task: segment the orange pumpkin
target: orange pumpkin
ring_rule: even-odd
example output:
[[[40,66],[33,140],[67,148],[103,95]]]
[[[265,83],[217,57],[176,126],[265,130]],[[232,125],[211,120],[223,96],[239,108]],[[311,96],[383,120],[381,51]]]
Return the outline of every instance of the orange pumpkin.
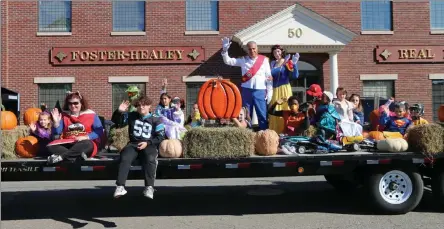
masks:
[[[440,122],[444,122],[444,105],[441,105],[438,110],[438,118]]]
[[[240,92],[237,86],[231,82],[227,80],[217,79],[212,79],[204,83],[200,89],[198,96],[198,107],[202,118],[207,120],[212,119],[226,119],[237,118],[240,113],[242,105],[242,100]]]
[[[38,121],[39,113],[43,112],[42,111],[41,109],[37,108],[28,108],[25,112],[23,116],[24,124],[27,125],[31,124],[32,123],[36,123],[34,122]]]
[[[5,111],[4,107],[2,104],[1,119],[1,129],[4,130],[10,130],[14,129],[17,125],[17,118],[15,114],[13,112],[9,111]]]
[[[368,133],[368,137],[369,139],[378,140],[384,140],[385,138],[384,134],[382,133],[384,132],[378,131],[371,131]]]
[[[16,142],[15,146],[15,150],[17,155],[23,158],[31,158],[36,156],[38,152],[38,140],[36,137],[32,136],[26,136],[28,137],[23,137],[18,139]]]
[[[279,145],[279,135],[274,130],[266,129],[267,130],[262,130],[256,133],[255,138],[255,148],[256,154],[260,155],[265,156],[275,155],[277,153]]]
[[[369,137],[369,132],[367,131],[363,131],[362,135],[364,139],[370,138]]]

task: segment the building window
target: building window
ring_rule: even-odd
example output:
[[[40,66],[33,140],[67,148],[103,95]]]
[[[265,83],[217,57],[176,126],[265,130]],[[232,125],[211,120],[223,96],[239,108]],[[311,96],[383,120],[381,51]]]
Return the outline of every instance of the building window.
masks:
[[[113,1],[113,31],[118,32],[136,32],[145,31],[145,1]]]
[[[385,0],[363,0],[361,3],[361,25],[362,31],[392,31],[392,6],[391,1]]]
[[[39,1],[39,32],[71,32],[71,1]]]
[[[186,114],[187,116],[191,114],[192,112],[194,102],[195,103],[197,103],[198,95],[200,89],[204,82],[200,82],[202,83],[187,83],[186,86],[186,102],[185,100],[186,106]]]
[[[186,31],[218,31],[219,29],[218,0],[186,0]]]
[[[67,91],[72,91],[72,84],[54,83],[47,83],[43,84],[38,84],[38,106],[39,106],[43,103],[47,105],[48,109],[55,107],[55,106],[58,100],[59,102],[61,107],[63,107]]]
[[[112,105],[113,111],[117,109],[124,99],[125,100],[129,100],[128,95],[126,91],[130,86],[136,86],[139,88],[140,92],[141,95],[145,95],[145,83],[113,83],[112,86]],[[156,104],[156,101],[154,100],[152,105]]]
[[[438,121],[438,112],[437,112],[440,106],[444,104],[444,80],[432,80],[432,99],[433,107],[431,112],[433,113],[433,119],[434,121]]]
[[[430,11],[431,29],[444,29],[444,1],[440,0],[431,0],[430,3]]]
[[[385,99],[388,99],[394,96],[394,81],[390,80],[366,80],[364,81],[363,82],[363,97],[368,98],[374,98],[376,94],[379,98]]]

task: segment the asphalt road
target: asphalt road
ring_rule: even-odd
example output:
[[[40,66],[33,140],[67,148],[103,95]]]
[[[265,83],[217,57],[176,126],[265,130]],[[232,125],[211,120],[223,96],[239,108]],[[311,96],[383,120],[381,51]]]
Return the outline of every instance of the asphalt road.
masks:
[[[177,228],[183,229],[212,228],[222,229],[231,228],[277,229],[294,228],[301,229],[328,228],[349,229],[353,228],[366,229],[410,228],[433,229],[444,228],[444,215],[435,209],[430,192],[426,190],[424,200],[416,210],[408,214],[395,216],[377,215],[371,212],[361,192],[348,195],[338,193],[326,183],[323,177],[300,177],[294,178],[217,179],[187,180],[158,180],[154,200],[148,200],[142,196],[142,181],[130,181],[127,195],[115,201],[112,197],[114,189],[113,181],[39,182],[1,183],[2,194],[1,205],[1,229],[48,229],[81,228],[166,229]]]

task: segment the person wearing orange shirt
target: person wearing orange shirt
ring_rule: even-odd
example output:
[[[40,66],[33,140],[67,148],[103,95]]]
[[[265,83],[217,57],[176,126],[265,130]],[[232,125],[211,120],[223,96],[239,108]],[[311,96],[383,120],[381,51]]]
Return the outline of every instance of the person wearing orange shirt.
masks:
[[[294,136],[301,135],[304,131],[308,129],[310,125],[310,121],[308,117],[308,109],[303,112],[299,112],[299,104],[298,100],[296,96],[292,96],[287,99],[283,98],[279,99],[269,108],[268,113],[275,116],[283,117],[285,128],[283,132],[289,136]],[[286,101],[290,110],[284,110],[276,111],[275,109],[277,105],[281,105]]]

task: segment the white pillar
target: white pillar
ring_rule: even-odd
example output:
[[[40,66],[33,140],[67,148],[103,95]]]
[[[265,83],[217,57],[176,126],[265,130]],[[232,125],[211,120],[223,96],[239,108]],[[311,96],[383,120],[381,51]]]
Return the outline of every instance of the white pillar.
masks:
[[[335,96],[333,97],[336,98],[336,90],[338,87],[339,76],[338,75],[338,69],[337,54],[336,52],[332,52],[330,53],[329,54],[330,73],[330,89],[331,93]]]

